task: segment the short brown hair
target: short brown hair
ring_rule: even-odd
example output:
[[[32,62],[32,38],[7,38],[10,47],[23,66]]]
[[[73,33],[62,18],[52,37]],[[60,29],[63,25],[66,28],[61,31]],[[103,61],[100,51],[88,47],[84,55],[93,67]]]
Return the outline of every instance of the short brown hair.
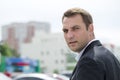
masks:
[[[79,14],[81,15],[84,22],[86,26],[86,27],[90,26],[88,25],[93,23],[92,15],[91,17],[90,13],[83,9],[79,8],[70,8],[72,9],[68,9],[63,15],[62,20],[63,22],[64,17],[69,17]]]

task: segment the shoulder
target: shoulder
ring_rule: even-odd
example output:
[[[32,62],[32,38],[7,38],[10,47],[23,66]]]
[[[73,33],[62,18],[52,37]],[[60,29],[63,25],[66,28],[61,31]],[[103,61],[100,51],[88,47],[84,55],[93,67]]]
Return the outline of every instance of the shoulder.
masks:
[[[111,52],[103,46],[94,46],[94,47],[90,49],[87,51],[86,52],[82,57],[85,58],[83,57],[89,58],[94,60],[98,60],[101,59],[99,60],[104,59],[108,59],[106,58],[114,56],[112,52]]]
[[[103,46],[102,45],[99,41],[93,41],[92,43],[87,46],[83,53],[82,57],[88,57],[92,59],[99,57],[101,57],[105,55],[107,54],[105,53],[111,53]]]
[[[87,65],[91,64],[90,65],[98,66],[99,67],[100,65],[101,68],[105,66],[106,61],[110,59],[108,56],[112,56],[112,53],[108,51],[110,50],[108,50],[102,46],[96,46],[94,47],[85,53],[80,59],[78,63],[79,64],[83,65],[84,64],[89,64]]]

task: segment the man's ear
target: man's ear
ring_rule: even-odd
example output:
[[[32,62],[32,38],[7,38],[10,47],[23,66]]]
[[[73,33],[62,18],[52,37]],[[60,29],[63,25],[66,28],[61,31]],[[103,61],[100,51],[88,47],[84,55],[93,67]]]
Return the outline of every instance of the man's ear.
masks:
[[[88,28],[89,33],[90,32],[93,32],[94,31],[94,27],[93,24],[90,24]]]

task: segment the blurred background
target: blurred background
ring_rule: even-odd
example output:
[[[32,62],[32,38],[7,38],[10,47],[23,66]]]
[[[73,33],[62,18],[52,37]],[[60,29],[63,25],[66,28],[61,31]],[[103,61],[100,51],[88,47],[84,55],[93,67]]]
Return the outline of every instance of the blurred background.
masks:
[[[119,37],[120,31],[120,8],[119,10],[120,5],[120,1],[118,0],[0,0],[0,72],[7,74],[9,76],[14,76],[21,73],[49,73],[64,74],[71,73],[76,63],[76,62],[74,58],[76,53],[74,53],[70,51],[65,42],[62,31],[62,24],[61,19],[63,14],[67,9],[75,7],[79,7],[85,9],[90,12],[92,16],[94,21],[95,35],[97,39],[101,40],[102,44],[107,48],[112,51],[119,60],[120,62],[120,35]]]

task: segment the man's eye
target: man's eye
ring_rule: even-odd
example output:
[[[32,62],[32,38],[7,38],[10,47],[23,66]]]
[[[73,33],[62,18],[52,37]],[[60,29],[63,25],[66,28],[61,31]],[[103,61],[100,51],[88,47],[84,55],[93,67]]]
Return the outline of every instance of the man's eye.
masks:
[[[74,29],[79,29],[79,27],[78,27]]]
[[[65,29],[65,30],[62,31],[65,33],[67,33],[69,31]]]

